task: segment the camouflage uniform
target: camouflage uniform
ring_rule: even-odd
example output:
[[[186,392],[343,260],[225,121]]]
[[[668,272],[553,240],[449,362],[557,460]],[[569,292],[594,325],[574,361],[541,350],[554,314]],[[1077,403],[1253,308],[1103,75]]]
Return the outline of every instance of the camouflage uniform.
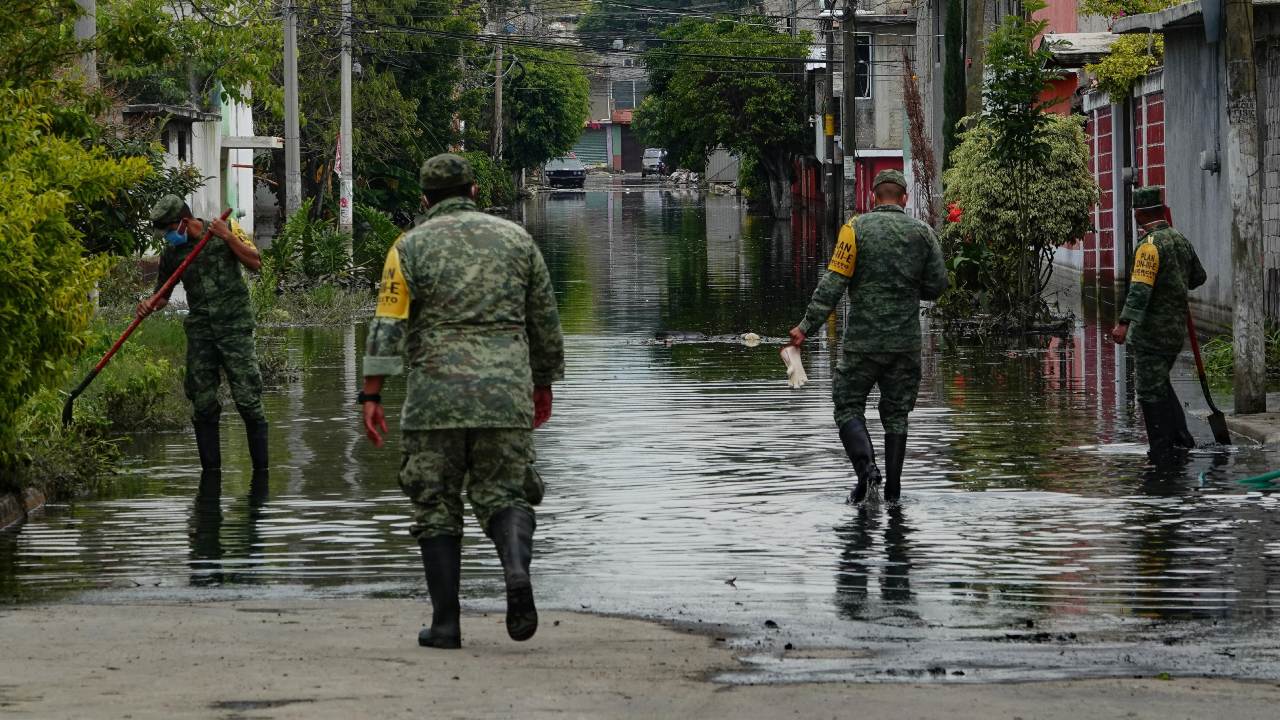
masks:
[[[471,199],[451,197],[431,207],[424,222],[401,237],[392,248],[385,265],[377,315],[370,326],[364,368],[366,377],[408,373],[408,388],[401,421],[404,444],[400,485],[416,506],[412,533],[419,537],[462,534],[461,495],[464,475],[473,511],[484,528],[495,513],[509,506],[532,512],[524,487],[532,472],[533,386],[546,386],[564,377],[563,343],[550,276],[539,249],[521,226],[478,211]],[[441,172],[461,173],[447,165]]]
[[[850,303],[843,338],[842,354],[832,383],[837,427],[853,419],[865,420],[866,398],[874,385],[880,386],[880,417],[886,433],[906,433],[909,412],[913,409],[921,376],[920,363],[921,337],[919,319],[919,301],[937,299],[947,285],[947,275],[938,240],[929,226],[907,215],[898,205],[882,205],[843,226],[833,260],[813,296],[799,328],[807,335],[823,324],[847,289]]]
[[[1136,390],[1139,401],[1158,402],[1164,400],[1170,391],[1169,372],[1183,347],[1187,327],[1188,291],[1198,287],[1206,281],[1207,275],[1189,241],[1166,223],[1158,222],[1149,226],[1135,253],[1134,274],[1120,320],[1131,323],[1126,343],[1134,350],[1136,370]]]
[[[266,423],[261,398],[262,383],[254,342],[255,324],[247,286],[240,262],[223,239],[211,235],[204,248],[184,273],[181,281],[186,291],[189,311],[184,323],[187,340],[185,392],[193,407],[195,421],[216,422],[221,412],[218,393],[222,372],[226,375],[237,409],[246,422]],[[198,243],[196,239],[180,245],[169,246],[162,252],[156,289],[165,282]],[[168,196],[153,209],[152,220],[157,224],[175,221],[182,205],[177,196]],[[238,224],[231,220],[230,228],[242,242],[253,248],[253,243]]]
[[[1134,352],[1136,393],[1142,409],[1153,461],[1160,463],[1179,459],[1176,449],[1195,447],[1195,440],[1187,429],[1184,410],[1169,380],[1170,371],[1182,349],[1187,326],[1188,291],[1205,283],[1207,276],[1191,244],[1163,220],[1145,225],[1146,233],[1136,247],[1130,289],[1119,321],[1129,325],[1126,341]],[[1134,192],[1134,210],[1156,211],[1164,208],[1161,198],[1162,187],[1137,188]]]

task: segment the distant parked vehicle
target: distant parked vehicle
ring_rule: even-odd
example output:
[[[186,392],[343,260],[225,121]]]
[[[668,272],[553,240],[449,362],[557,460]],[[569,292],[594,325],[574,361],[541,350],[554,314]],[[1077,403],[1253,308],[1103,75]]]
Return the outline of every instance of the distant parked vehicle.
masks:
[[[668,170],[666,160],[666,150],[659,148],[647,148],[644,152],[642,160],[642,177],[646,177],[650,174],[654,174],[660,176],[668,174]]]
[[[548,186],[555,188],[559,187],[566,188],[585,188],[586,169],[585,165],[571,154],[564,157],[556,158],[546,163],[543,169],[543,175]]]

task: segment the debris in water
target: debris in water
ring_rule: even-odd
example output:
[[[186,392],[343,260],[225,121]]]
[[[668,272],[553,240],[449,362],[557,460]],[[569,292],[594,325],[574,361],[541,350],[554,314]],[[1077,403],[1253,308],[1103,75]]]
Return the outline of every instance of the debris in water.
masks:
[[[764,624],[766,628],[775,629],[779,627],[777,623],[773,620],[767,619]]]
[[[729,579],[725,581],[725,584],[728,585],[732,586],[736,588],[736,576],[734,577]]]

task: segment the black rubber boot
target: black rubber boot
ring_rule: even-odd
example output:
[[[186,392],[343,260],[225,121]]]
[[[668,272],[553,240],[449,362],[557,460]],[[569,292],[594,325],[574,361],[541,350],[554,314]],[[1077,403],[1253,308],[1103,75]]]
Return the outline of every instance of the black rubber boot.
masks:
[[[507,608],[506,623],[509,636],[515,641],[523,641],[532,637],[537,629],[538,621],[529,571],[532,555],[532,540],[536,523],[533,514],[519,508],[509,507],[492,516],[489,523],[489,534],[495,545],[504,570],[507,595]]]
[[[420,646],[447,649],[461,648],[459,591],[460,585],[461,555],[461,538],[457,536],[436,536],[419,539],[425,573],[433,611],[431,627],[419,631],[418,642]]]
[[[270,491],[269,482],[269,473],[265,470],[256,470],[252,473],[249,494],[249,503],[251,507],[258,508],[262,506],[268,500]]]
[[[1192,449],[1196,447],[1196,443],[1187,426],[1185,414],[1182,404],[1173,389],[1171,383],[1167,383],[1165,399],[1162,404],[1165,409],[1164,417],[1168,419],[1169,427],[1169,433],[1172,444],[1176,447],[1186,449]]]
[[[907,434],[886,434],[885,439],[885,484],[883,492],[883,498],[885,502],[890,503],[897,502],[901,493],[901,475],[904,462],[907,439]]]
[[[268,426],[265,421],[244,419],[249,451],[252,462],[252,467],[255,472],[267,470],[269,466],[268,443]]]
[[[209,420],[193,419],[193,424],[202,470],[221,470],[221,461],[219,424],[217,419]]]
[[[1175,458],[1174,436],[1170,431],[1170,420],[1167,416],[1168,410],[1166,401],[1153,402],[1139,401],[1148,437],[1149,451],[1149,459],[1155,464],[1165,464]]]
[[[849,504],[858,504],[864,501],[869,489],[881,481],[880,471],[875,462],[874,449],[864,421],[853,418],[841,426],[839,432],[842,443],[853,466],[858,480],[849,497]]]

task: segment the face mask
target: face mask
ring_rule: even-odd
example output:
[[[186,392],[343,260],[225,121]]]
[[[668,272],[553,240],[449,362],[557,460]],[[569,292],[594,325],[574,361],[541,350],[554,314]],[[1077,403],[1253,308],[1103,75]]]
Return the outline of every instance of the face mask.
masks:
[[[186,234],[172,229],[165,232],[164,237],[167,242],[172,246],[178,246],[183,244],[188,241]]]

